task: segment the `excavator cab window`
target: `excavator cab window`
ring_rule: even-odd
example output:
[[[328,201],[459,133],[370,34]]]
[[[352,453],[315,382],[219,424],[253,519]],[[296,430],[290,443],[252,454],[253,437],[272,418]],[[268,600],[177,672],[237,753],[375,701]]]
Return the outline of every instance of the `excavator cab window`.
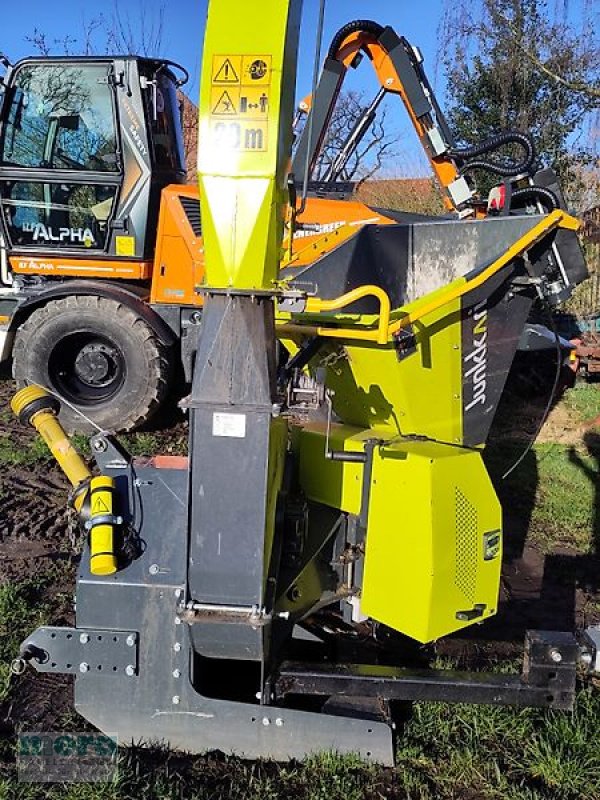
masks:
[[[14,94],[5,128],[0,157],[2,165],[48,169],[71,169],[98,172],[118,172],[116,133],[113,92],[108,80],[108,66],[101,64],[24,64],[15,75]]]
[[[0,191],[2,218],[10,245],[15,248],[78,250],[104,250],[107,245],[110,221],[117,195],[121,169],[118,144],[114,92],[110,63],[94,63],[50,61],[31,61],[18,66],[12,76],[8,108],[0,142]]]

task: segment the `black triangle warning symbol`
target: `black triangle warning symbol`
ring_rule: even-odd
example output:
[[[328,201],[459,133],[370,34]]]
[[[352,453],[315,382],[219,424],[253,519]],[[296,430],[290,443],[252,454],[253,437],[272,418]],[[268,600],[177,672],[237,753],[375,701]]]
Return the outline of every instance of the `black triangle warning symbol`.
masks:
[[[100,496],[94,500],[92,507],[92,513],[95,514],[105,513],[109,513],[110,510],[106,504]]]
[[[239,83],[239,78],[230,59],[227,58],[218,69],[213,78],[213,83],[223,83],[232,84]]]
[[[233,101],[227,91],[225,89],[213,109],[212,114],[217,115],[236,115],[237,111]]]

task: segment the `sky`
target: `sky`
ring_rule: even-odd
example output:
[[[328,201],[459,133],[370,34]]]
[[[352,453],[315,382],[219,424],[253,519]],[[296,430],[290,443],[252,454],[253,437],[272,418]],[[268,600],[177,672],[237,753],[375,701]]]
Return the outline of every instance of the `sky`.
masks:
[[[65,36],[65,31],[76,37],[89,21],[103,13],[109,17],[113,7],[111,0],[101,3],[96,0],[28,0],[26,15],[18,3],[3,0],[0,48],[12,61],[32,53],[32,45],[26,40],[36,27],[46,33],[48,43]],[[436,60],[436,34],[442,13],[443,0],[420,0],[417,14],[410,10],[410,4],[404,0],[327,0],[324,49],[341,25],[358,18],[370,18],[384,25],[388,24],[421,48],[430,66]],[[207,0],[167,0],[162,53],[184,64],[196,77],[199,73],[204,23]],[[309,90],[319,3],[318,0],[304,0],[299,78],[299,92],[303,95]],[[143,6],[150,19],[163,0],[117,0],[122,13],[135,23],[139,18]],[[190,88],[190,94],[197,94],[197,80]]]
[[[341,26],[354,19],[370,18],[384,25],[391,25],[400,34],[419,47],[425,58],[425,69],[443,108],[445,82],[438,43],[444,40],[439,34],[446,4],[457,0],[327,0],[325,26],[322,50],[324,55],[333,36]],[[90,21],[102,14],[110,19],[116,0],[28,0],[25,13],[17,0],[0,0],[3,7],[0,25],[0,49],[13,61],[32,53],[34,48],[27,38],[37,28],[45,33],[47,42],[52,45],[67,34],[77,39]],[[160,5],[166,7],[160,55],[181,63],[190,71],[191,79],[185,90],[195,102],[198,96],[204,23],[208,0],[117,0],[122,20],[136,31],[144,12],[149,24],[156,19]],[[390,132],[399,136],[396,162],[388,172],[388,176],[427,174],[427,164],[403,108],[397,98],[387,98],[387,124]],[[302,99],[311,89],[319,0],[304,0],[298,73],[297,96]],[[363,91],[366,103],[374,96],[378,87],[369,66],[365,61],[356,72],[350,71],[344,87]],[[594,7],[600,0],[549,0],[549,7],[566,9],[570,17],[580,15],[584,7]],[[104,41],[101,35],[95,42],[98,52],[104,52]],[[62,53],[60,44],[55,44],[55,52]],[[262,0],[254,0],[259,11]]]
[[[327,0],[322,53],[326,52],[328,45],[338,29],[351,20],[369,18],[391,27],[421,49],[430,80],[434,86],[443,84],[442,69],[436,69],[437,55],[437,31],[442,17],[444,0],[419,0],[417,14],[413,4],[403,0]],[[61,45],[54,42],[65,37],[65,32],[77,39],[90,21],[102,14],[109,18],[113,9],[112,0],[102,3],[97,0],[28,0],[26,15],[18,3],[0,0],[4,7],[0,29],[0,48],[13,62],[34,52],[32,44],[27,40],[36,28],[45,33],[47,42],[54,47],[54,52],[61,53]],[[206,16],[207,0],[166,0],[161,55],[179,62],[187,68],[192,76],[186,90],[194,101],[198,96],[204,21]],[[309,93],[311,86],[319,0],[304,0],[298,73],[297,92],[299,99]],[[400,105],[389,100],[388,123],[406,144],[405,155],[411,166],[399,168],[398,173],[421,171],[427,167]],[[162,0],[118,0],[123,20],[129,19],[134,27],[138,25],[143,7],[149,21],[156,17]],[[370,100],[378,88],[371,70],[366,61],[356,73],[349,76],[344,87],[364,91],[366,101]],[[101,53],[105,49],[101,36],[95,43]]]

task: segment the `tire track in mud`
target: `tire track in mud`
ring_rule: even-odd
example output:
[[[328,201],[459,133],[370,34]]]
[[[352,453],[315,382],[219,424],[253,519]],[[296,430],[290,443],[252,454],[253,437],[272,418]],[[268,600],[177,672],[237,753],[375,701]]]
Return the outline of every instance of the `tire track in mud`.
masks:
[[[59,473],[42,464],[42,471],[39,467],[6,469],[0,478],[0,581],[28,578],[47,572],[51,563],[59,559],[71,560],[72,544],[69,533],[69,513],[67,507],[68,485]]]

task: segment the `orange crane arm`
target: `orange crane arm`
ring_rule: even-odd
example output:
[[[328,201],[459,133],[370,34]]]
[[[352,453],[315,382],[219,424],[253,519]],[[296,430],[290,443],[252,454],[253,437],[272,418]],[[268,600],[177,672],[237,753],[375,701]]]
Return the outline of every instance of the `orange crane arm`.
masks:
[[[472,198],[473,192],[465,178],[460,175],[460,165],[450,153],[455,143],[422,66],[422,58],[417,50],[391,28],[367,21],[357,21],[344,26],[333,39],[315,96],[303,101],[314,116],[312,141],[308,142],[310,126],[306,124],[293,161],[296,174],[304,172],[301,166],[309,157],[312,170],[322,145],[348,69],[356,68],[365,54],[371,62],[382,89],[376,103],[387,93],[399,95],[405,106],[411,121],[445,195],[445,202],[449,209],[460,208]]]

